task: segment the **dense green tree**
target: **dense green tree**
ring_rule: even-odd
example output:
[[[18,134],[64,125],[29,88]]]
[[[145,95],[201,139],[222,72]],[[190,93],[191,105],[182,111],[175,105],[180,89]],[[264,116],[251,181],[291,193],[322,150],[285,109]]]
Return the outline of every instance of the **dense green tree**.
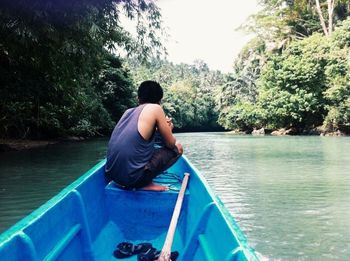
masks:
[[[94,122],[99,122],[98,126],[101,126],[104,134],[107,134],[114,126],[114,122],[118,120],[126,109],[136,105],[136,96],[132,80],[127,71],[123,68],[121,60],[115,56],[107,53],[102,69],[94,86],[95,86],[94,92],[98,96],[96,100],[100,103],[101,110],[93,115],[96,117]]]
[[[321,124],[325,113],[324,106],[323,92],[326,89],[324,72],[327,61],[325,56],[328,52],[328,42],[321,34],[314,34],[314,35],[301,41],[297,41],[290,44],[282,54],[273,56],[267,64],[262,74],[258,105],[264,110],[266,124],[274,128],[288,127],[305,128],[315,127]]]
[[[29,0],[15,1],[2,0],[0,6],[0,136],[11,137],[51,137],[69,135],[93,135],[110,125],[109,120],[116,120],[122,109],[130,104],[132,97],[132,87],[117,57],[111,58],[110,54],[118,52],[119,47],[130,53],[135,54],[143,60],[153,53],[162,50],[157,32],[161,30],[159,9],[153,2],[141,1],[112,1],[100,0],[64,1]],[[129,18],[137,20],[138,36],[136,40],[120,26],[119,18],[124,11]],[[103,120],[91,116],[99,111],[104,112]],[[102,82],[107,85],[112,82],[117,85],[109,92]],[[120,104],[111,110],[113,102]],[[99,87],[94,87],[97,82]]]
[[[350,19],[348,19],[332,34],[330,42],[331,42],[329,54],[327,58],[327,65],[325,71],[327,88],[324,94],[326,101],[327,101],[326,108],[328,112],[324,122],[324,127],[331,130],[340,130],[348,132],[350,131]]]
[[[260,11],[249,19],[242,27],[251,32],[255,32],[260,38],[270,43],[275,43],[275,47],[279,48],[283,46],[288,42],[294,39],[299,39],[310,36],[315,32],[322,32],[326,35],[333,31],[334,25],[339,22],[346,19],[350,12],[350,4],[348,0],[293,0],[289,1],[283,0],[260,0],[259,2],[262,7]]]
[[[163,99],[162,104],[167,115],[173,118],[174,123],[176,130],[188,131],[209,130],[216,130],[220,129],[217,122],[218,116],[216,101],[220,87],[224,82],[224,76],[221,72],[210,70],[207,64],[200,60],[195,61],[193,64],[174,64],[166,60],[154,59],[148,63],[141,65],[132,58],[129,62],[129,68],[133,75],[133,79],[137,85],[144,80],[150,79],[158,81],[163,87],[165,91],[165,95]]]
[[[225,83],[221,89],[218,104],[220,113],[219,116],[219,123],[224,127],[228,129],[235,128],[245,129],[252,125],[254,121],[250,120],[249,124],[244,119],[251,118],[245,113],[249,111],[253,112],[254,104],[256,101],[258,93],[257,85],[256,83],[260,76],[262,67],[265,63],[266,56],[265,51],[265,42],[258,38],[254,38],[250,43],[246,45],[240,53],[234,64],[233,73],[226,77]],[[251,117],[256,119],[256,115]],[[248,108],[246,112],[244,108]]]
[[[341,22],[348,17],[350,8],[349,1],[319,1],[319,6],[315,1],[301,0],[289,1],[267,0],[259,2],[264,6],[261,11],[250,19],[244,28],[257,33],[257,37],[244,48],[236,60],[233,73],[224,85],[220,99],[220,112],[219,123],[227,129],[237,128],[245,130],[262,127],[269,128],[286,128],[293,127],[301,131],[310,129],[323,124],[327,130],[349,129],[349,59],[348,50],[349,38],[349,20]],[[322,25],[322,16],[324,21]]]

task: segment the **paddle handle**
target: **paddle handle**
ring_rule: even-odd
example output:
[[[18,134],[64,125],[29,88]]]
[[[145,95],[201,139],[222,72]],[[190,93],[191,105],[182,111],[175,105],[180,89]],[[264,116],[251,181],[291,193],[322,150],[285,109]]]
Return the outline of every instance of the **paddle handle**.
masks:
[[[160,255],[158,259],[158,261],[170,261],[171,249],[175,232],[178,220],[180,214],[184,196],[188,181],[190,173],[184,173],[184,176],[179,194],[178,195],[175,207],[173,213],[169,228],[167,234],[166,239],[164,244]]]

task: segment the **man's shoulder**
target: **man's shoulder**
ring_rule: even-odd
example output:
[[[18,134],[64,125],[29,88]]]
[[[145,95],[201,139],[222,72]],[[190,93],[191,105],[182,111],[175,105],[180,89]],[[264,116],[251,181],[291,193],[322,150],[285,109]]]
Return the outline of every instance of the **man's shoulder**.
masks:
[[[148,104],[146,104],[144,108],[145,109],[149,111],[156,112],[161,112],[163,111],[162,107],[158,104],[154,104],[150,103]]]
[[[153,121],[157,121],[164,113],[163,109],[162,108],[159,104],[146,104],[143,109],[141,116],[145,119]]]

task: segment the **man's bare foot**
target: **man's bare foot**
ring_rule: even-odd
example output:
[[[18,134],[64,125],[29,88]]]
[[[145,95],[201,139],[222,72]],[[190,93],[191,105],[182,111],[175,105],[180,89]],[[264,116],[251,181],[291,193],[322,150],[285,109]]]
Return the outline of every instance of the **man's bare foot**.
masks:
[[[140,189],[143,190],[158,191],[158,192],[165,191],[169,190],[169,187],[160,185],[154,183],[150,183],[150,184]]]

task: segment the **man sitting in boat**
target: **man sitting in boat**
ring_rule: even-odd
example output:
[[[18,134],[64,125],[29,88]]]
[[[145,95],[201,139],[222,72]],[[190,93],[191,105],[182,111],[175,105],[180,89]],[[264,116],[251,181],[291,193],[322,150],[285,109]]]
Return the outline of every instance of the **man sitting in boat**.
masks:
[[[170,119],[166,117],[160,103],[163,96],[163,91],[161,87],[157,82],[151,81],[146,81],[141,83],[138,89],[138,94],[139,106],[127,110],[123,115],[114,129],[109,142],[108,147],[106,169],[106,175],[120,186],[125,189],[141,188],[145,190],[164,191],[168,189],[168,187],[152,183],[152,180],[164,170],[171,166],[179,158],[183,151],[181,143],[176,143],[176,139],[172,133],[173,125]],[[159,132],[163,140],[164,146],[160,148],[155,148],[155,140],[156,132]]]

